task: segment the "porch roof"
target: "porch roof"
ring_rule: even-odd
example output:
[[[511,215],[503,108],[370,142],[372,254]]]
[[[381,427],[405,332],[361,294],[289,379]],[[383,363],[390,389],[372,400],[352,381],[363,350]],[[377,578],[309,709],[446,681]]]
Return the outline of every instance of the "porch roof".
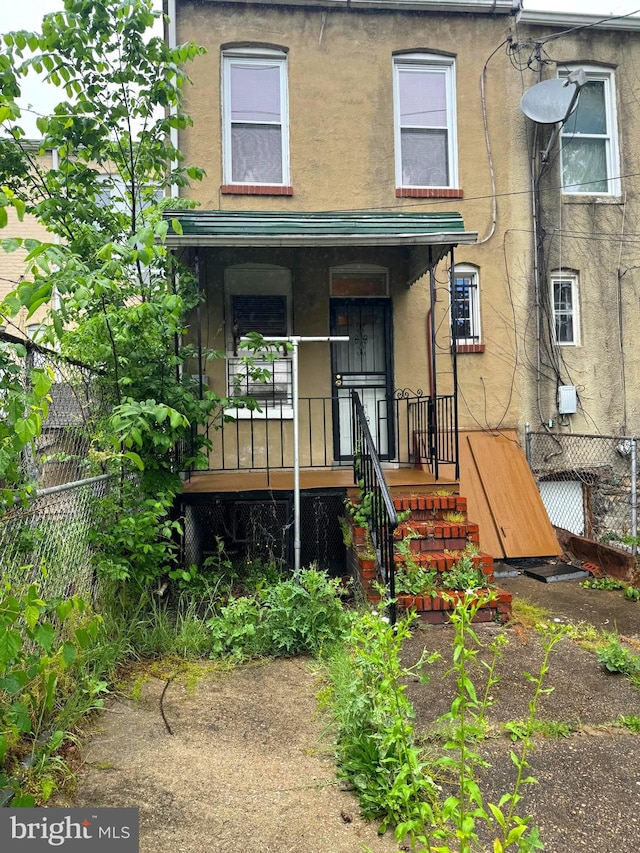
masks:
[[[407,248],[410,274],[409,284],[413,283],[446,254],[453,245],[476,243],[478,233],[466,232],[461,214],[454,212],[407,212],[403,211],[381,212],[279,212],[200,210],[176,210],[163,213],[169,221],[167,244],[170,248],[205,246],[234,247],[359,247],[394,246]],[[173,219],[180,223],[177,231],[173,226]]]

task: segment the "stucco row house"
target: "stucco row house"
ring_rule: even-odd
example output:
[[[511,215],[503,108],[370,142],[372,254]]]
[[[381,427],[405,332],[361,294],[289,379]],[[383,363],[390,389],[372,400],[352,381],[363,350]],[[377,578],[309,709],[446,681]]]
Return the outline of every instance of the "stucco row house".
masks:
[[[293,386],[299,385],[298,440],[307,535],[319,539],[325,512],[312,497],[324,489],[328,501],[354,452],[349,391],[357,390],[390,481],[412,488],[407,471],[430,475],[436,485],[462,482],[463,490],[498,493],[509,464],[488,438],[502,436],[501,448],[522,439],[524,428],[620,434],[640,429],[636,330],[639,309],[635,227],[640,176],[637,160],[639,20],[524,12],[512,2],[383,2],[219,2],[215,0],[170,0],[168,37],[179,43],[192,38],[208,50],[192,67],[185,105],[195,123],[177,139],[188,160],[206,167],[206,178],[188,191],[199,206],[179,215],[183,231],[170,239],[175,252],[196,270],[202,301],[190,327],[199,351],[224,350],[226,361],[194,360],[193,374],[219,393],[255,393],[262,412],[232,411],[233,421],[211,435],[210,473],[191,476],[185,499],[203,504],[198,513],[234,529],[240,541],[257,517],[239,497],[267,512],[260,525],[287,518],[286,484],[276,473],[293,465]],[[268,384],[255,384],[244,371],[239,343],[248,331],[295,340],[295,355],[278,351]],[[499,516],[492,551],[510,556],[507,530],[526,527],[526,501],[514,518]],[[543,548],[525,535],[515,550]]]

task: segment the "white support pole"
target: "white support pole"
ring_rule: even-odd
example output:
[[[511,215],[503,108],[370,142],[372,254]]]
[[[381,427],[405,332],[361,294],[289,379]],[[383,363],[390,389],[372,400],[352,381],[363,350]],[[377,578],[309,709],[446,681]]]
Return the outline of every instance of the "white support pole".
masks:
[[[300,471],[299,448],[299,391],[298,368],[298,356],[300,337],[295,337],[291,342],[293,346],[292,357],[292,386],[293,420],[294,464],[294,567],[297,572],[300,568],[301,542],[300,507]]]
[[[298,349],[300,343],[315,342],[348,342],[349,336],[291,336],[278,337],[264,337],[266,343],[287,343],[292,345],[292,394],[294,458],[294,567],[296,571],[300,569],[301,557],[300,492],[299,427],[299,390],[298,367]]]

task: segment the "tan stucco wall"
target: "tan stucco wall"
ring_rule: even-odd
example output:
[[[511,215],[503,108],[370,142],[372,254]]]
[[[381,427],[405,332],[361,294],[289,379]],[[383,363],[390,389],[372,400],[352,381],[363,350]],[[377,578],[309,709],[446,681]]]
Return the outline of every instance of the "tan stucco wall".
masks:
[[[542,181],[542,224],[548,237],[545,243],[545,262],[549,270],[565,267],[579,272],[581,346],[562,346],[557,367],[543,352],[544,372],[556,373],[560,383],[577,386],[580,405],[577,415],[561,418],[557,415],[554,381],[542,383],[542,407],[563,431],[639,434],[640,430],[640,351],[637,334],[640,318],[640,253],[637,242],[637,222],[640,215],[640,153],[637,142],[640,132],[640,116],[637,109],[637,69],[640,58],[640,33],[582,32],[569,35],[553,43],[552,58],[559,63],[600,64],[615,71],[617,122],[620,152],[621,196],[613,199],[574,195],[560,197],[556,189],[560,181],[560,164],[556,145],[550,168]],[[557,66],[552,64],[546,73],[555,75]],[[542,31],[538,27],[534,32],[539,37]]]
[[[460,410],[462,426],[518,426],[521,371],[516,338],[526,327],[526,299],[513,297],[511,276],[527,277],[531,259],[531,235],[513,224],[526,222],[529,210],[526,134],[518,106],[521,82],[501,51],[489,64],[486,76],[486,111],[498,199],[496,228],[492,228],[493,204],[489,160],[486,148],[480,85],[484,63],[507,35],[509,16],[416,14],[410,12],[288,8],[259,5],[183,2],[179,3],[178,42],[192,39],[207,48],[207,55],[197,59],[189,71],[194,84],[187,89],[186,110],[194,117],[194,127],[181,135],[180,144],[188,161],[206,167],[207,177],[189,192],[205,209],[304,210],[364,210],[460,211],[468,231],[478,231],[482,245],[457,249],[456,262],[472,262],[480,267],[484,353],[459,356]],[[221,45],[234,42],[261,42],[288,47],[291,172],[293,197],[222,195],[220,91]],[[392,76],[392,53],[408,49],[442,51],[456,55],[459,183],[464,199],[398,199],[395,195]],[[390,266],[396,272],[393,290],[395,388],[428,389],[425,319],[429,305],[428,283],[424,278],[409,289],[399,281],[397,266]],[[294,288],[294,334],[325,334],[328,323],[328,276],[300,252],[296,257],[304,269],[299,291]],[[437,315],[440,332],[439,363],[443,372],[442,391],[450,380],[447,328],[446,268],[439,266]],[[326,393],[329,376],[328,355],[325,368],[320,360],[300,373],[317,394]],[[366,263],[382,263],[372,251],[358,251],[348,258]],[[263,262],[271,262],[272,252],[261,252]]]

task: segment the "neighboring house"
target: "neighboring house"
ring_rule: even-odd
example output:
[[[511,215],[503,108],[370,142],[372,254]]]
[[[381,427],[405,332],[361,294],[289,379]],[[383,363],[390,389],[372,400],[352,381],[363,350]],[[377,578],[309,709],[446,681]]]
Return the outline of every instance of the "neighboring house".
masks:
[[[8,253],[0,249],[0,302],[28,275],[25,260],[28,253],[26,249],[20,248],[13,252]],[[0,231],[0,239],[15,237],[50,242],[56,238],[31,215],[26,214],[20,222],[13,209],[8,207],[8,222],[6,227]],[[37,339],[41,324],[45,317],[47,308],[43,305],[28,319],[26,309],[22,309],[16,317],[0,317],[0,324],[7,333],[20,338],[30,338]],[[49,150],[41,153],[37,142],[25,143],[41,169],[46,170],[53,168],[56,153]]]
[[[640,152],[637,145],[640,123],[637,101],[640,91],[636,69],[640,58],[640,17],[613,18],[591,27],[582,16],[564,16],[524,11],[520,24],[528,42],[521,47],[520,60],[527,56],[538,79],[559,78],[566,82],[584,71],[577,106],[563,125],[541,125],[526,119],[527,143],[530,150],[534,213],[528,220],[536,253],[526,289],[517,286],[532,322],[522,337],[525,347],[521,355],[529,367],[523,389],[523,406],[519,425],[528,420],[533,428],[614,435],[640,434],[640,349],[637,336],[640,289],[640,255],[636,223],[640,214]]]

